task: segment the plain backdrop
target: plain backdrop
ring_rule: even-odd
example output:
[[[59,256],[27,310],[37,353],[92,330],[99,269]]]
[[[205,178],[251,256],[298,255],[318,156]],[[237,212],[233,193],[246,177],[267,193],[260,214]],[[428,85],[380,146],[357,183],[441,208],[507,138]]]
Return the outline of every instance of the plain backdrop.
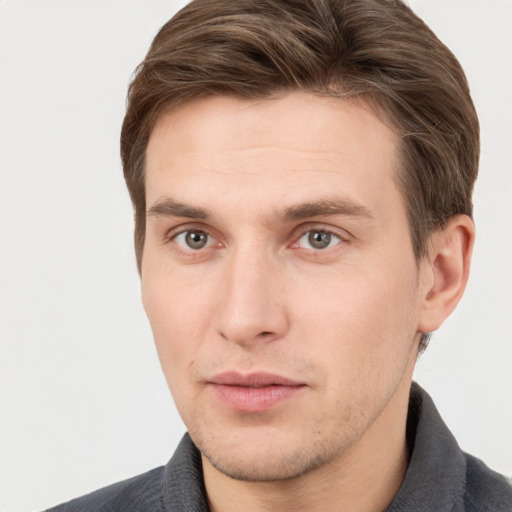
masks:
[[[132,210],[123,182],[118,151],[119,131],[124,111],[126,89],[133,69],[142,59],[155,32],[184,2],[165,0],[0,0],[0,141],[1,329],[0,509],[4,512],[24,512],[39,510],[167,462],[184,430],[164,381],[140,301],[139,284],[132,247]],[[512,476],[512,169],[512,101],[512,3],[508,0],[417,0],[410,3],[459,58],[467,72],[482,126],[482,152],[480,176],[475,194],[477,238],[471,281],[459,309],[435,336],[418,364],[416,379],[429,391],[463,449],[480,456],[489,466]]]

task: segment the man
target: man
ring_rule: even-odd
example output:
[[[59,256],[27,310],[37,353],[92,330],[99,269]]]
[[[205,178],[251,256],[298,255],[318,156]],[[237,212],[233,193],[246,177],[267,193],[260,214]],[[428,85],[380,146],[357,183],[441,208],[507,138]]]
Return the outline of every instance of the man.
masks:
[[[512,491],[504,479],[459,449],[426,393],[410,381],[418,353],[426,347],[429,333],[437,329],[454,309],[466,286],[474,237],[471,194],[478,167],[478,123],[463,72],[453,56],[405,5],[389,1],[253,1],[193,1],[161,29],[131,86],[121,140],[125,176],[135,209],[135,242],[144,303],[167,381],[188,432],[168,465],[64,505],[54,510],[391,510],[511,510]]]

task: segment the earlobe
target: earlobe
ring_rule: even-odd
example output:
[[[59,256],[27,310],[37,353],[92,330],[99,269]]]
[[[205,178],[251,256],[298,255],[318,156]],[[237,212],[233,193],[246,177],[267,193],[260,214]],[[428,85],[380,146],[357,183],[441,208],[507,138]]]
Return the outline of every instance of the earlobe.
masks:
[[[474,223],[471,218],[465,215],[456,215],[444,227],[431,235],[429,253],[421,268],[422,275],[421,306],[418,330],[425,333],[437,330],[455,308],[463,294],[468,278],[475,233]]]

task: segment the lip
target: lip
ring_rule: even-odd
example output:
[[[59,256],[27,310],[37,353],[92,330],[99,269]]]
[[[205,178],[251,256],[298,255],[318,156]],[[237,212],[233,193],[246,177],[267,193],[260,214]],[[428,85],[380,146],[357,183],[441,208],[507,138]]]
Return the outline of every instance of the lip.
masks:
[[[213,390],[216,396],[227,407],[240,412],[254,413],[266,411],[291,398],[304,389],[306,384],[275,374],[262,372],[247,374],[242,374],[235,372],[226,372],[217,375],[207,381],[208,386]]]

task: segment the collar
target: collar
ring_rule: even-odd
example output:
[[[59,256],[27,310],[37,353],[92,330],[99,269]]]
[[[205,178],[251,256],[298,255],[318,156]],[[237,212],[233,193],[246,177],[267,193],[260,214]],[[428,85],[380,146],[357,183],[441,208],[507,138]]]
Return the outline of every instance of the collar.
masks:
[[[413,382],[410,395],[407,430],[411,453],[409,465],[402,485],[386,512],[402,512],[416,510],[423,510],[450,511],[455,510],[457,503],[462,503],[466,486],[466,460],[454,437],[442,419],[430,396],[417,384]]]
[[[411,389],[407,429],[411,453],[410,462],[402,485],[386,512],[408,512],[415,510],[455,511],[458,503],[462,503],[466,485],[466,460],[455,439],[441,418],[430,396],[418,384],[413,383]],[[200,453],[193,443],[189,435],[185,434],[171,459],[165,468],[164,499],[166,512],[209,512],[204,485],[201,458]]]

